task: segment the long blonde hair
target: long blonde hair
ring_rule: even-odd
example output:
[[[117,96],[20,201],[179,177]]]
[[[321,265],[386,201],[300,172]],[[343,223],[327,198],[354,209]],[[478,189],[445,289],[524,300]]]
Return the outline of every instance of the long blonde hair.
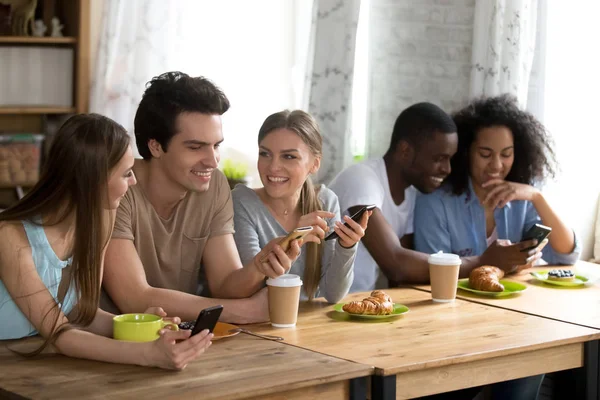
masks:
[[[104,205],[110,170],[115,167],[127,150],[131,139],[123,127],[109,118],[96,114],[80,114],[72,117],[65,122],[56,134],[49,152],[48,157],[39,181],[22,200],[0,214],[0,221],[28,221],[34,224],[41,225],[37,218],[43,215],[51,218],[44,224],[50,226],[59,224],[71,215],[75,216],[74,242],[72,249],[72,262],[68,282],[61,281],[60,287],[73,285],[78,301],[77,307],[78,312],[73,324],[83,326],[89,325],[95,317],[99,303],[102,265],[101,266],[102,251],[109,241],[112,222],[105,212]],[[49,344],[53,343],[61,333],[73,327],[69,324],[59,325],[60,309],[56,302],[45,317],[54,318],[53,329],[39,349],[23,355],[37,355]],[[59,289],[58,302],[63,303],[66,292]]]
[[[318,125],[315,119],[309,114],[301,110],[295,110],[293,111],[285,110],[268,116],[259,130],[258,141],[259,145],[265,137],[270,133],[279,129],[287,129],[297,134],[309,148],[314,157],[321,157],[322,153],[322,139]],[[304,287],[309,299],[313,299],[317,291],[321,276],[322,265],[321,264],[321,257],[324,245],[310,242],[306,244],[306,260],[303,280]],[[302,215],[308,214],[317,211],[323,210],[323,206],[318,197],[318,192],[313,184],[310,176],[308,176],[303,185],[301,190],[299,204]]]

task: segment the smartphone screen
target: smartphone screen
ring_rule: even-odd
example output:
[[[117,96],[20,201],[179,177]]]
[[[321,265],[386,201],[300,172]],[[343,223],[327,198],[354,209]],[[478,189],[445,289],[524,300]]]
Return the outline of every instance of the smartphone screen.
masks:
[[[533,239],[537,239],[537,244],[520,251],[528,251],[533,249],[540,245],[543,240],[551,233],[552,229],[549,227],[539,224],[534,224],[525,234],[521,240],[524,241]]]
[[[220,316],[223,309],[223,305],[219,305],[211,307],[202,310],[199,315],[194,325],[191,336],[195,335],[201,332],[202,330],[207,329],[212,333]]]
[[[354,214],[350,218],[356,222],[359,222],[362,217],[362,216],[366,211],[370,211],[376,208],[376,206],[374,205],[366,205],[368,206],[364,206]],[[334,231],[333,231],[324,239],[327,241],[338,237],[338,234]],[[347,223],[343,224],[348,227],[350,225]]]

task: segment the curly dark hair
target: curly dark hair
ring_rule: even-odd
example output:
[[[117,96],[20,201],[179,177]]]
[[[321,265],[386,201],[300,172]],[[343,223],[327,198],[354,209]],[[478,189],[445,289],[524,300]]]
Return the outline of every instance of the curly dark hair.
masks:
[[[553,142],[545,127],[530,113],[519,108],[516,97],[508,94],[493,97],[476,99],[464,108],[452,114],[456,126],[459,139],[457,152],[451,162],[451,172],[446,181],[451,185],[453,194],[459,195],[465,192],[468,187],[468,179],[470,175],[469,150],[479,130],[483,128],[495,126],[506,126],[512,132],[514,143],[514,162],[506,180],[518,183],[529,184],[543,183],[546,178],[555,176],[556,158],[552,148]]]
[[[203,77],[193,77],[178,71],[164,73],[152,79],[147,85],[134,119],[134,128],[137,147],[140,154],[146,161],[152,158],[148,145],[149,140],[154,139],[160,143],[164,151],[167,151],[169,142],[176,132],[176,119],[179,114],[187,112],[196,112],[204,114],[222,115],[229,109],[230,105],[229,101],[223,92],[209,80]]]

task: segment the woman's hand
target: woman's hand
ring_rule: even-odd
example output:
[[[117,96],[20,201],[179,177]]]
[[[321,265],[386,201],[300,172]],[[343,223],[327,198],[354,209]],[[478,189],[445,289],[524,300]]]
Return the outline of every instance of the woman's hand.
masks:
[[[160,307],[150,307],[143,313],[147,314],[151,314],[159,316],[163,318],[163,320],[173,322],[171,323],[177,324],[181,323],[181,319],[178,317],[167,317],[167,313]]]
[[[329,229],[326,219],[335,217],[334,213],[326,211],[316,211],[311,213],[301,216],[298,223],[298,227],[312,226],[314,230],[304,238],[304,242],[312,242],[320,244],[324,238],[326,233]]]
[[[529,185],[506,181],[501,179],[493,179],[482,184],[482,187],[489,190],[484,200],[484,205],[488,205],[494,208],[502,208],[509,202],[513,200],[523,200],[533,202],[535,198],[539,193],[539,190]]]
[[[543,256],[542,252],[543,248],[547,245],[548,241],[548,239],[544,239],[536,248],[536,257],[534,257],[531,261],[526,264],[517,266],[513,272],[518,273],[519,273],[524,270],[535,267],[537,263],[542,257]]]
[[[286,253],[279,244],[282,241],[283,237],[279,237],[270,241],[254,258],[253,264],[260,273],[270,278],[275,278],[286,273],[300,254],[300,246],[304,243],[302,239],[291,241],[288,251]]]
[[[534,263],[543,256],[538,247],[529,250],[525,250],[531,246],[537,246],[536,239],[528,240],[513,244],[509,239],[498,239],[492,243],[480,257],[482,265],[493,265],[501,269],[507,274],[518,272],[526,266]]]
[[[191,330],[172,331],[166,328],[159,331],[160,337],[155,341],[149,342],[145,354],[146,365],[158,367],[167,369],[182,370],[191,362],[197,358],[212,344],[211,340],[214,335],[207,330],[204,330],[190,338]]]
[[[363,236],[368,224],[368,220],[372,213],[372,211],[364,212],[359,222],[357,222],[348,216],[344,216],[344,220],[349,225],[347,226],[340,221],[336,221],[334,228],[339,237],[338,242],[342,247],[349,248],[355,245]]]

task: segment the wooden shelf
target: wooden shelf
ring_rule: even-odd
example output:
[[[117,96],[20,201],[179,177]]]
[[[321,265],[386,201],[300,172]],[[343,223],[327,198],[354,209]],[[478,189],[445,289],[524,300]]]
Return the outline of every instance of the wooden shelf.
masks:
[[[67,114],[76,112],[76,107],[56,107],[48,106],[50,107],[36,106],[0,106],[0,114]]]
[[[0,44],[17,44],[32,45],[30,44],[49,45],[72,44],[77,43],[77,37],[43,37],[21,36],[0,36]]]

